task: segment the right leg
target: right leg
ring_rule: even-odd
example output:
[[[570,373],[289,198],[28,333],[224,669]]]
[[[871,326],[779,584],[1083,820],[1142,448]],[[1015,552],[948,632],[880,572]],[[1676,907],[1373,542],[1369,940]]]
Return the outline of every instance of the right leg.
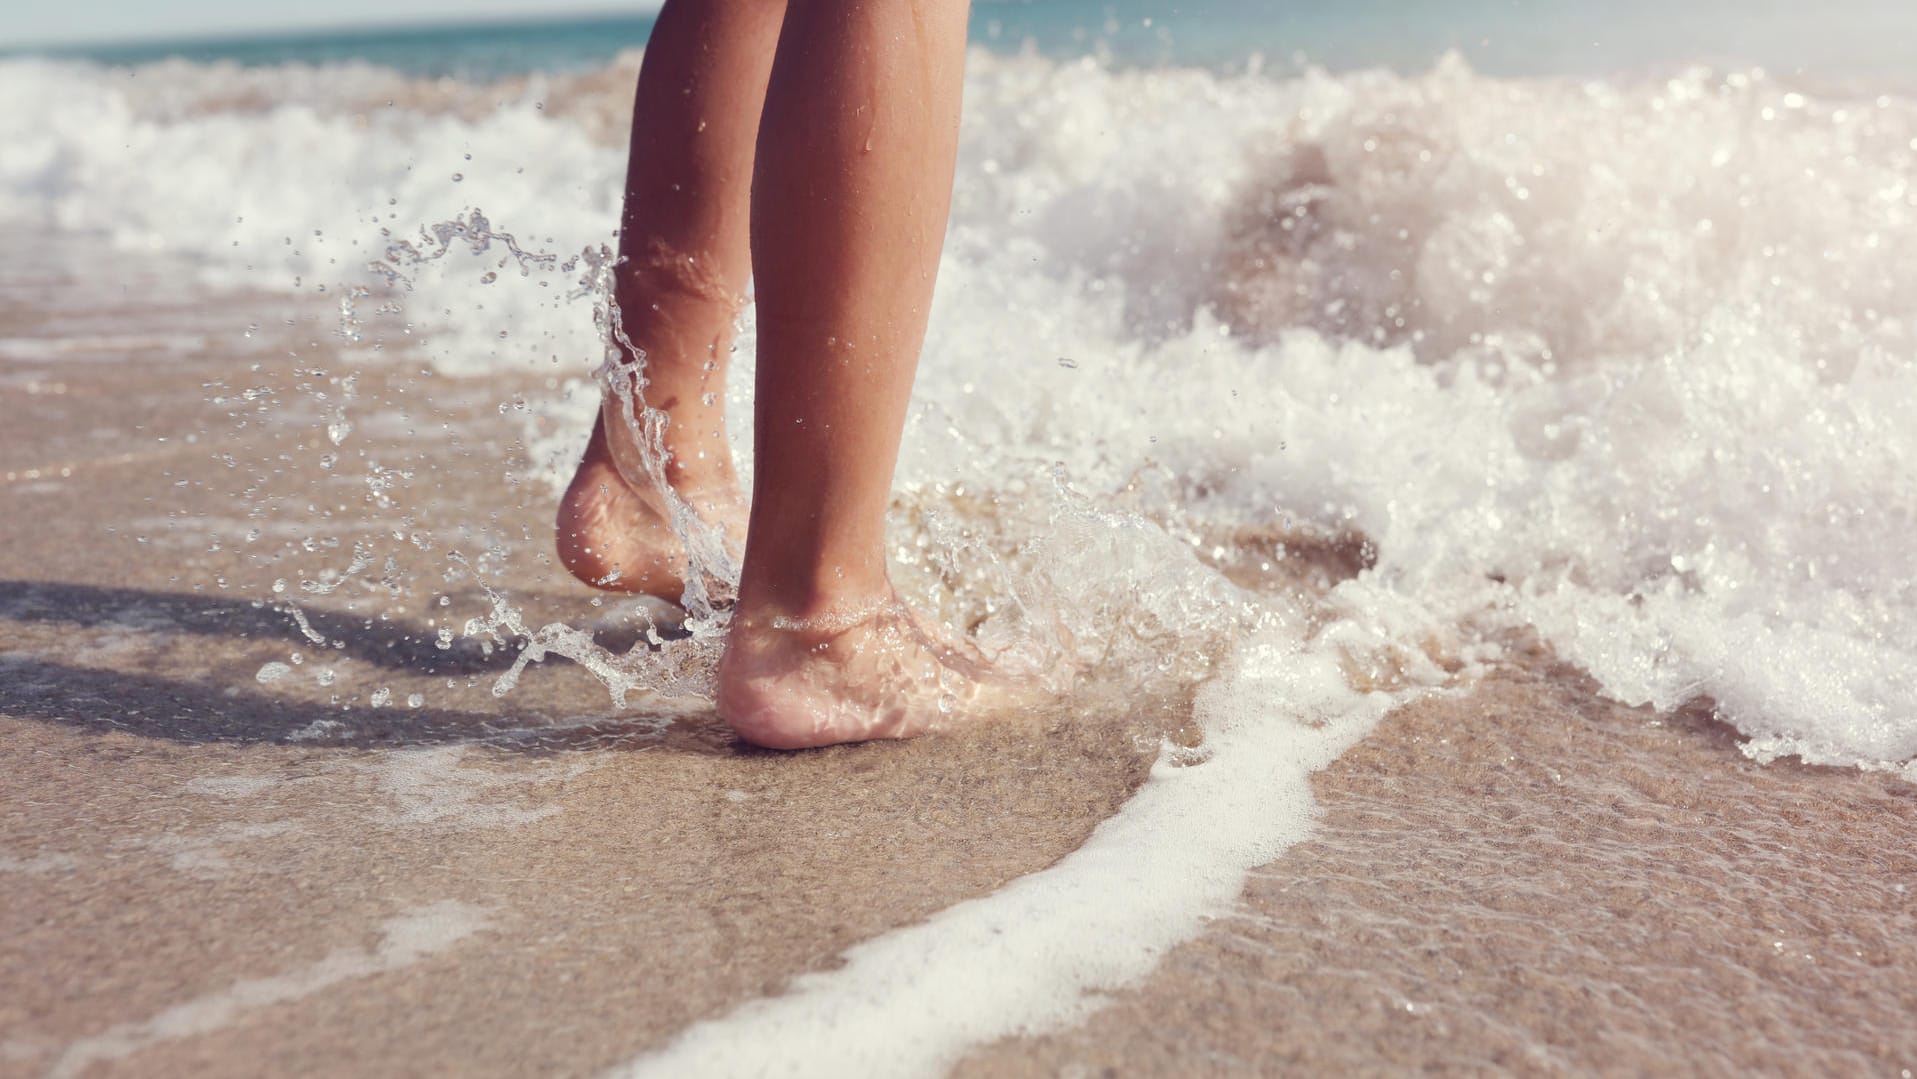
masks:
[[[759,349],[755,410],[755,476],[750,532],[727,649],[719,669],[717,705],[737,733],[764,746],[790,748],[920,733],[976,687],[954,652],[929,638],[894,596],[887,574],[884,518],[945,231],[956,152],[967,6],[964,0],[789,0],[758,145],[751,216]]]
[[[667,0],[648,43],[636,92],[614,294],[624,335],[643,353],[644,402],[667,415],[665,476],[675,491],[704,519],[741,534],[744,515],[724,426],[725,361],[750,271],[748,225],[754,150],[772,57],[784,13],[783,0]],[[561,560],[575,576],[601,587],[678,598],[685,553],[666,516],[664,497],[651,482],[631,430],[627,402],[607,393],[586,454],[560,506],[556,533]]]

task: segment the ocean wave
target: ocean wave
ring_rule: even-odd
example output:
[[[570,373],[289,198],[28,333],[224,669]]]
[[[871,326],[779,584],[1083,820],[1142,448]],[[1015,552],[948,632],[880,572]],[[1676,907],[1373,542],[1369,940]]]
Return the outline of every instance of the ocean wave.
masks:
[[[978,53],[971,57],[956,202],[934,322],[901,468],[901,574],[918,594],[1004,647],[1060,649],[1116,678],[1146,669],[1182,685],[1205,678],[1251,634],[1277,633],[1345,670],[1353,696],[1406,695],[1471,676],[1517,641],[1537,637],[1622,701],[1667,709],[1706,701],[1743,732],[1752,755],[1895,768],[1917,759],[1917,606],[1909,539],[1916,520],[1917,278],[1897,257],[1917,239],[1917,102],[1903,95],[1819,97],[1754,71],[1691,69],[1635,80],[1495,79],[1450,58],[1424,74],[1225,74]],[[340,342],[366,363],[373,343],[455,374],[536,368],[579,380],[602,353],[563,257],[607,243],[616,217],[631,58],[597,73],[488,83],[412,79],[369,66],[240,68],[174,62],[124,70],[45,61],[0,62],[0,221],[44,221],[194,258],[210,288],[378,290],[394,243],[473,211],[559,261],[527,264],[484,242],[403,271],[404,340]],[[751,363],[739,363],[729,393],[744,402]]]

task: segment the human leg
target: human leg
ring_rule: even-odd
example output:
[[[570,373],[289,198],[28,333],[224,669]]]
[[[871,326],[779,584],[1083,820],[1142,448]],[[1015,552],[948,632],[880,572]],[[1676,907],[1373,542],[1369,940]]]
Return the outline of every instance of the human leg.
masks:
[[[759,336],[753,502],[738,604],[719,677],[719,710],[744,738],[782,748],[915,734],[927,728],[973,684],[962,660],[924,633],[893,593],[886,571],[884,528],[892,478],[943,241],[955,158],[967,10],[963,0],[789,0],[760,129],[752,195],[751,232]]]
[[[742,533],[743,511],[726,435],[723,398],[726,362],[734,323],[750,272],[748,229],[753,155],[769,71],[784,12],[783,0],[667,0],[650,37],[636,91],[614,295],[624,336],[643,354],[644,402],[666,414],[664,477],[702,519]],[[562,502],[556,525],[561,562],[583,581],[619,590],[678,597],[685,553],[667,518],[663,494],[650,479],[630,426],[631,401],[608,392],[584,458]]]

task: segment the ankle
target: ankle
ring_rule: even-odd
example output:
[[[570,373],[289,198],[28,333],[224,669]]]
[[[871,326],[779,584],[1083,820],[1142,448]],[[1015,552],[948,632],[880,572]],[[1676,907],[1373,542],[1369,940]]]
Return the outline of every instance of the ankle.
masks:
[[[609,392],[603,401],[598,426],[604,433],[604,449],[630,484],[647,485],[657,464],[667,484],[683,495],[696,495],[732,502],[741,501],[739,480],[730,445],[723,407],[708,408],[669,401],[665,407],[654,401],[648,389],[645,405],[665,414],[663,429],[650,435],[644,423],[627,414],[618,395]],[[649,437],[658,437],[664,453],[664,462],[649,462],[650,449],[643,449]]]
[[[669,461],[666,470],[667,484],[684,499],[696,503],[708,502],[743,505],[740,485],[730,461],[686,461],[675,455]]]
[[[709,253],[703,258],[655,236],[642,243],[622,244],[621,260],[614,272],[615,298],[623,305],[630,301],[647,302],[651,297],[669,298],[676,303],[728,308],[735,315],[747,302],[740,285],[736,285],[717,269],[726,261]]]
[[[901,605],[888,581],[852,589],[837,581],[832,587],[785,587],[777,590],[743,581],[733,619],[734,629],[757,635],[775,635],[808,642],[822,641],[837,637]]]
[[[636,278],[621,282],[613,294],[623,346],[643,355],[649,383],[662,387],[675,383],[680,388],[714,380],[722,390],[723,370],[735,334],[741,307],[735,300],[674,287],[670,282]]]

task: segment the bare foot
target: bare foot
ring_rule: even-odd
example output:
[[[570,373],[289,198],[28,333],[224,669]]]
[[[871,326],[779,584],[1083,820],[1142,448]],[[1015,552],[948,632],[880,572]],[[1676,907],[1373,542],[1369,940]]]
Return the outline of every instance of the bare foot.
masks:
[[[895,595],[839,615],[803,620],[736,613],[719,670],[715,700],[720,714],[741,738],[766,748],[799,749],[867,740],[908,738],[941,726],[979,698],[984,679],[981,661],[926,631],[911,611]]]
[[[655,487],[629,484],[615,464],[602,408],[581,463],[560,503],[556,524],[558,554],[568,571],[586,584],[611,591],[652,595],[677,601],[684,591],[687,557],[684,544],[672,528],[664,501]],[[722,526],[735,552],[742,546],[746,513],[735,482],[719,481],[702,488],[689,479],[675,484],[675,489],[701,519]]]

